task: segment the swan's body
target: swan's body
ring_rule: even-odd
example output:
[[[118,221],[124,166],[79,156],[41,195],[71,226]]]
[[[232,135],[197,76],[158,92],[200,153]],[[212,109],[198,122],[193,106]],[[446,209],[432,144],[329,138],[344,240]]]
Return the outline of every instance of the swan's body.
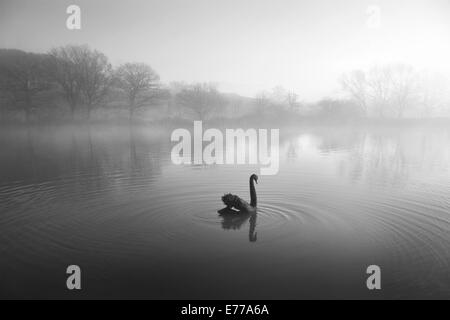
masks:
[[[249,179],[250,191],[250,204],[246,201],[236,195],[230,194],[225,194],[222,198],[222,200],[228,209],[234,208],[240,211],[251,212],[256,211],[257,201],[256,191],[255,189],[254,182],[257,183],[258,177],[256,174],[252,174]]]

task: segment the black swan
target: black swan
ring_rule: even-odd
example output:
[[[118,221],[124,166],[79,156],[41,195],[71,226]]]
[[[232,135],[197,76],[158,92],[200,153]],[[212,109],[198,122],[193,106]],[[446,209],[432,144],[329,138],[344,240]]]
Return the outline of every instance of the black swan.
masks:
[[[254,183],[255,181],[257,184],[258,177],[256,174],[252,174],[249,181],[250,187],[250,197],[251,199],[250,204],[236,195],[226,194],[221,198],[226,207],[218,211],[219,215],[223,218],[222,224],[222,228],[227,229],[240,229],[243,224],[248,220],[250,221],[249,230],[249,242],[257,242],[256,222],[257,198]]]
[[[249,179],[250,191],[250,204],[238,196],[229,193],[222,196],[222,200],[228,209],[234,208],[240,211],[247,212],[256,212],[257,200],[256,192],[254,182],[258,183],[258,177],[256,174],[252,174]]]

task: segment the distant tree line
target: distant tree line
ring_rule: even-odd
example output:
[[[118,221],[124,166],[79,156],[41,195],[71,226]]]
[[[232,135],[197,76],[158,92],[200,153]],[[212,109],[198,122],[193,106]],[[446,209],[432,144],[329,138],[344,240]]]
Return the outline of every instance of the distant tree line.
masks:
[[[136,110],[152,99],[156,99],[161,96],[162,91],[159,84],[159,75],[149,66],[142,63],[126,63],[113,70],[108,58],[104,54],[85,45],[77,46],[71,45],[52,49],[46,54],[39,54],[29,53],[17,50],[0,50],[0,86],[3,109],[24,111],[27,121],[39,106],[38,95],[44,92],[51,93],[46,99],[46,103],[61,96],[69,108],[70,114],[73,119],[78,110],[82,110],[88,120],[93,110],[107,102],[108,95],[115,91],[120,90],[125,99],[130,118]]]
[[[376,66],[366,71],[362,70],[356,70],[341,77],[341,86],[348,96],[358,107],[361,114],[367,117],[390,118],[401,118],[414,116],[427,117],[431,117],[437,114],[443,114],[448,113],[450,107],[449,102],[449,96],[448,79],[441,75],[424,72],[419,72],[409,65],[401,64],[390,64],[382,66]]]
[[[175,82],[166,85],[161,82],[158,73],[150,66],[144,63],[127,62],[114,68],[106,55],[86,45],[68,45],[55,48],[44,54],[33,53],[12,49],[0,49],[0,116],[3,120],[20,116],[25,122],[45,114],[48,118],[91,119],[93,112],[101,109],[110,112],[117,109],[130,120],[142,118],[143,113],[154,110],[159,117],[197,119],[253,117],[270,119],[276,118],[295,119],[299,117],[351,118],[360,117],[401,118],[415,114],[424,117],[429,117],[443,110],[448,110],[448,88],[434,75],[417,73],[412,67],[405,65],[389,65],[373,68],[367,71],[357,70],[342,76],[340,83],[347,96],[343,98],[327,98],[314,103],[307,103],[300,100],[298,92],[277,86],[271,91],[260,92],[252,99],[233,94],[221,93],[213,83],[198,83],[190,84]]]

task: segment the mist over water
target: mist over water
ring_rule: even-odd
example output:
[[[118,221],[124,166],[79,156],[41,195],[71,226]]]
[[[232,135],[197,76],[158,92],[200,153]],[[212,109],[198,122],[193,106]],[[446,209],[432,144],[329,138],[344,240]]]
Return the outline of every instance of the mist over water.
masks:
[[[83,290],[76,293],[77,297],[104,298],[277,298],[447,298],[450,292],[450,128],[443,126],[366,127],[328,126],[305,126],[297,128],[280,128],[280,170],[276,176],[259,176],[257,216],[225,219],[216,212],[223,207],[220,197],[229,191],[249,201],[248,177],[260,167],[247,165],[177,166],[170,161],[170,130],[161,127],[139,126],[72,126],[1,128],[0,140],[0,254],[1,297],[41,298],[74,296],[65,286],[67,265],[78,264],[83,272]],[[380,265],[382,272],[382,291],[374,292],[366,289],[366,267],[372,264]]]

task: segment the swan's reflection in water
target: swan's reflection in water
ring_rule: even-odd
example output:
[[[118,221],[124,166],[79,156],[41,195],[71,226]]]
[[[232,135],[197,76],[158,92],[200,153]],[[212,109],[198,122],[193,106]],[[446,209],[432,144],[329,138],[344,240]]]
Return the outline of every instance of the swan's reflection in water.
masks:
[[[257,240],[256,224],[257,218],[257,212],[249,212],[239,211],[232,209],[226,207],[218,211],[219,215],[222,219],[222,228],[228,230],[238,230],[249,220],[249,233],[248,237],[250,242],[256,242]]]

